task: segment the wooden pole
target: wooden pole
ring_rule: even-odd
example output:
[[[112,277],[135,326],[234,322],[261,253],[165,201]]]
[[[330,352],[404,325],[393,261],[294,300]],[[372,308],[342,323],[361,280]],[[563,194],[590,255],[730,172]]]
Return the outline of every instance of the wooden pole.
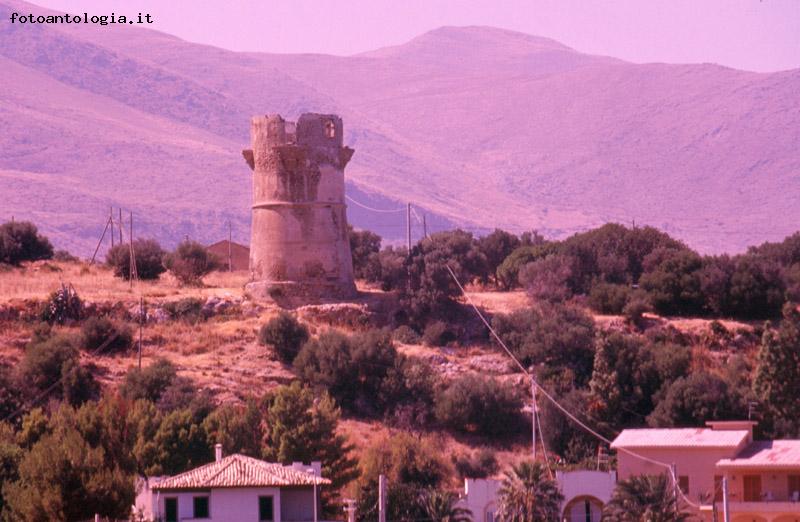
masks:
[[[412,254],[411,253],[411,204],[410,201],[407,205],[407,224],[406,222],[407,228],[407,243],[408,255]]]
[[[537,435],[536,406],[536,386],[535,382],[532,377],[531,382],[532,404],[532,453],[533,461],[535,462],[537,458]]]
[[[112,228],[112,242],[114,233],[113,229],[113,225],[110,218],[106,223],[104,230],[94,252],[90,262],[90,265],[94,263],[97,252],[98,252],[110,224],[111,224]]]
[[[386,475],[379,475],[378,494],[378,522],[386,522],[387,493]]]
[[[229,272],[232,272],[232,224],[230,220],[229,221],[229,231],[228,254],[228,258]]]
[[[144,309],[143,298],[144,297],[140,296],[140,301],[139,332],[138,355],[138,368],[141,370],[142,365],[143,335]]]
[[[110,211],[109,220],[110,218],[112,232],[111,237],[112,248],[114,248],[115,244],[114,226],[113,219],[113,207],[114,206],[110,207]]]
[[[427,229],[426,214],[423,214],[423,235],[426,240],[428,236]]]
[[[123,227],[122,214],[122,210],[123,209],[119,208],[119,220],[118,224],[119,228],[119,244],[123,244]]]
[[[729,503],[728,487],[727,478],[723,476],[722,481],[723,503],[723,516],[724,522],[730,522]]]

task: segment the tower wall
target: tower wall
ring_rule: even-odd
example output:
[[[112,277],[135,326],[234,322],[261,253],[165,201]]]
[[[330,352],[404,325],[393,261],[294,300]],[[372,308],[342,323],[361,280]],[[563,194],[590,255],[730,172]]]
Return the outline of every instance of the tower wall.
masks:
[[[355,293],[352,264],[347,227],[344,185],[344,169],[354,151],[342,145],[343,122],[336,115],[303,114],[296,124],[283,120],[279,115],[257,116],[251,119],[252,149],[242,151],[253,172],[252,231],[250,257],[251,282],[247,286],[248,292],[260,298],[307,300],[352,297]]]

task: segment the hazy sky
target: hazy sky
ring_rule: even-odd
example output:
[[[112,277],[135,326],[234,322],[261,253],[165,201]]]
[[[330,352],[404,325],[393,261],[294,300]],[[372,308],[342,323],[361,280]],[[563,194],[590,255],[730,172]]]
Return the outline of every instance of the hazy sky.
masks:
[[[635,62],[654,61],[680,63],[711,62],[747,70],[772,71],[800,67],[800,0],[371,0],[33,0],[38,4],[55,9],[94,14],[150,12],[155,22],[151,27],[190,40],[234,50],[276,52],[317,52],[346,55],[404,42],[426,31],[444,25],[490,25],[552,38],[583,52],[613,56]]]

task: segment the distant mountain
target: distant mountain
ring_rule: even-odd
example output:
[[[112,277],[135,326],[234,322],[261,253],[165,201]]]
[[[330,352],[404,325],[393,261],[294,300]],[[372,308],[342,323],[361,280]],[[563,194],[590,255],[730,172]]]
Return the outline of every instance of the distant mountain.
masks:
[[[210,243],[226,236],[229,220],[239,241],[249,239],[250,172],[239,154],[247,145],[250,115],[278,112],[292,119],[305,111],[336,112],[344,118],[346,141],[357,151],[347,171],[349,196],[367,207],[398,210],[409,200],[427,217],[431,230],[460,225],[477,232],[500,227],[519,232],[533,228],[557,238],[609,221],[656,225],[704,252],[739,251],[750,244],[779,239],[800,227],[800,69],[763,75],[711,65],[630,64],[613,58],[582,54],[553,40],[487,27],[442,27],[400,45],[348,57],[311,54],[289,55],[233,52],[193,43],[136,26],[22,25],[2,22],[0,34],[0,219],[32,219],[62,247],[90,256],[111,205],[133,210],[135,234],[153,236],[170,246],[186,235]],[[404,236],[404,213],[377,213],[352,204],[348,210],[351,222],[396,240]],[[13,0],[0,0],[0,18],[7,20],[11,11],[46,13],[45,9]]]

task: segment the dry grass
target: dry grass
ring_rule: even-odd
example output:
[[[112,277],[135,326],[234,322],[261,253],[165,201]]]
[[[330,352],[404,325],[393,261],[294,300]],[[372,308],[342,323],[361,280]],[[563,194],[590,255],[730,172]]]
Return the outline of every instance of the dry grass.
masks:
[[[201,297],[230,295],[240,295],[248,277],[247,272],[214,272],[205,277],[205,287],[183,287],[168,273],[163,274],[158,281],[139,281],[132,284],[114,276],[112,270],[102,264],[68,263],[47,261],[28,264],[0,272],[0,302],[18,299],[43,299],[63,283],[70,283],[75,287],[82,299],[90,301],[132,301],[141,296],[148,298],[162,298],[193,296]]]

